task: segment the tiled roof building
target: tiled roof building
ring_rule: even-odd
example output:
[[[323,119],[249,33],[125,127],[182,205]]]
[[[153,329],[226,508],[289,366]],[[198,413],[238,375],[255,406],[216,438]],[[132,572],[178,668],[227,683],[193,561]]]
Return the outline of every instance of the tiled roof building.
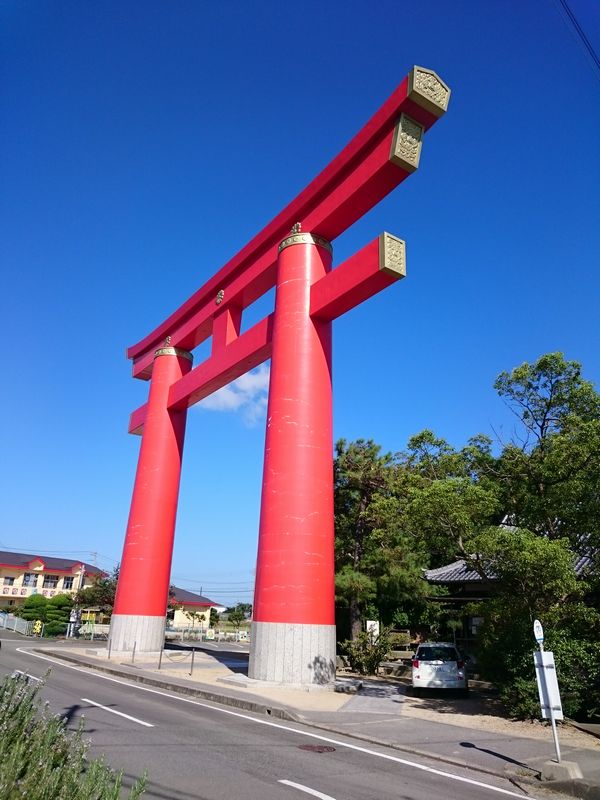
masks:
[[[27,597],[38,593],[49,598],[61,593],[73,595],[80,589],[91,585],[98,577],[105,576],[105,572],[96,566],[83,561],[7,551],[0,551],[0,608],[9,609],[22,604]]]

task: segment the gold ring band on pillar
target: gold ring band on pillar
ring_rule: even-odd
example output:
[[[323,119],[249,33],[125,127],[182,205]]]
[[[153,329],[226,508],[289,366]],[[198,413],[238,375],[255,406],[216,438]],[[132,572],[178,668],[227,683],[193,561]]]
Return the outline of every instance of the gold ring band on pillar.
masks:
[[[278,253],[290,246],[298,244],[314,244],[322,247],[327,250],[331,255],[333,251],[331,243],[326,239],[315,234],[297,232],[299,233],[294,233],[282,240],[278,248]]]
[[[174,355],[179,356],[185,358],[191,362],[193,362],[193,354],[186,350],[180,348],[174,347],[168,346],[170,347],[164,347],[156,350],[154,356],[155,358],[160,356],[169,355]]]

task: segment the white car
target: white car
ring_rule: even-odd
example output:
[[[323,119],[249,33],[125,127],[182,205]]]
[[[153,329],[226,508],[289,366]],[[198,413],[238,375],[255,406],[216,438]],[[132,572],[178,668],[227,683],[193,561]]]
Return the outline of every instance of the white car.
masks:
[[[468,695],[468,681],[465,663],[454,644],[443,642],[427,642],[419,645],[412,661],[412,682],[413,694],[419,694],[421,689],[449,689],[458,690],[464,695]]]

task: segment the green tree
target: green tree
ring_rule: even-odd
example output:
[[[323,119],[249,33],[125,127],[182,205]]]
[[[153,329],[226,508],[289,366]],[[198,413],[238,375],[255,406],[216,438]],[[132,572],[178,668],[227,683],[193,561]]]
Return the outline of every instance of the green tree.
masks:
[[[498,588],[494,598],[469,610],[484,619],[479,657],[480,668],[499,685],[510,709],[523,716],[538,710],[532,659],[532,621],[535,616],[544,622],[549,646],[554,646],[567,712],[584,714],[600,708],[600,625],[600,397],[591,383],[583,378],[580,365],[558,353],[551,353],[499,376],[494,386],[518,418],[512,441],[496,443],[480,433],[459,450],[427,429],[411,439],[405,452],[398,456],[384,455],[373,441],[338,442],[334,462],[336,530],[336,596],[349,608],[355,644],[365,615],[409,625],[420,615],[437,632],[444,621],[450,631],[458,625],[455,615],[425,598],[419,569],[462,558],[483,577],[494,577]],[[576,557],[590,555],[588,574],[578,580],[573,569]]]
[[[484,618],[479,640],[479,669],[499,688],[502,698],[510,711],[519,716],[538,716],[539,708],[532,656],[535,646],[532,630],[534,618],[540,619],[545,628],[547,648],[555,651],[557,670],[561,684],[565,713],[572,717],[585,709],[598,708],[600,699],[600,665],[593,659],[600,654],[600,615],[583,602],[585,584],[577,580],[573,566],[573,556],[567,540],[551,540],[524,529],[496,528],[482,532],[478,538],[479,563],[485,573],[498,579],[498,591],[494,596],[470,610]]]
[[[15,613],[22,618],[28,621],[40,620],[45,623],[48,604],[48,600],[45,596],[36,594],[26,598],[22,606],[14,611]]]
[[[119,575],[119,567],[116,567],[111,576],[97,579],[91,586],[81,589],[75,595],[75,603],[82,608],[92,608],[100,610],[102,613],[110,616],[112,614]]]
[[[238,630],[246,618],[244,611],[239,604],[231,610],[228,614],[228,621]]]
[[[491,452],[491,442],[487,437],[479,436],[471,440],[465,448],[458,451],[443,439],[437,437],[428,429],[409,439],[407,451],[400,457],[407,474],[405,518],[407,526],[429,554],[429,566],[437,567],[457,558],[470,558],[474,551],[473,538],[480,530],[501,521],[503,514],[500,502],[500,491],[495,481],[486,475],[494,461]]]
[[[206,621],[206,614],[202,612],[195,610],[189,610],[185,609],[184,612],[185,616],[189,618],[192,623],[193,628],[198,624],[202,627]]]
[[[349,608],[351,639],[355,642],[362,629],[362,612],[367,604],[376,598],[376,583],[365,563],[372,542],[371,535],[375,527],[371,511],[376,500],[384,494],[389,483],[390,470],[393,462],[390,454],[380,455],[381,448],[371,440],[367,441],[361,439],[348,445],[345,440],[338,441],[335,448],[334,475],[335,523],[336,533],[336,594],[338,601],[344,603]]]
[[[349,613],[351,641],[357,641],[363,622],[369,616],[391,623],[400,604],[412,608],[422,602],[426,587],[421,578],[421,569],[425,564],[425,555],[404,528],[405,476],[390,453],[381,455],[379,446],[372,441],[360,440],[348,444],[343,440],[337,441],[334,468],[336,591],[338,605],[346,607]]]
[[[66,632],[69,621],[70,613],[73,606],[73,600],[69,595],[63,594],[58,594],[50,599],[46,607],[46,624],[44,630],[44,636],[54,636],[62,634]]]
[[[507,512],[510,526],[481,531],[474,544],[477,567],[498,577],[498,594],[477,609],[486,622],[481,632],[479,661],[482,671],[500,687],[505,702],[513,712],[522,716],[539,714],[532,664],[532,621],[537,616],[545,626],[547,647],[554,650],[565,710],[570,716],[596,713],[600,707],[600,671],[599,660],[600,622],[598,560],[600,539],[600,397],[591,383],[583,379],[579,363],[566,360],[561,353],[551,353],[499,376],[494,386],[518,418],[518,424],[511,442],[504,443],[498,460],[484,464],[481,472],[498,487],[501,507]],[[582,555],[591,555],[589,574],[577,581],[574,569],[575,560]]]
[[[81,589],[77,592],[74,598],[75,604],[82,608],[98,609],[99,611],[108,616],[112,615],[114,606],[120,570],[119,564],[109,576],[97,579],[91,586]],[[180,607],[175,598],[175,587],[170,585],[169,590],[167,607],[170,609]]]
[[[69,620],[70,612],[73,605],[73,599],[67,594],[58,594],[51,598],[47,598],[42,595],[33,595],[27,598],[18,611],[18,615],[24,619],[30,621],[41,620],[44,624],[44,636],[53,636],[65,633]]]
[[[503,491],[504,506],[514,525],[521,526],[553,539],[567,537],[577,554],[594,553],[600,551],[600,397],[591,383],[582,377],[580,363],[566,360],[562,353],[551,353],[540,357],[534,364],[524,363],[510,373],[501,373],[494,386],[518,419],[518,427],[512,440],[505,445],[496,468],[496,478]]]

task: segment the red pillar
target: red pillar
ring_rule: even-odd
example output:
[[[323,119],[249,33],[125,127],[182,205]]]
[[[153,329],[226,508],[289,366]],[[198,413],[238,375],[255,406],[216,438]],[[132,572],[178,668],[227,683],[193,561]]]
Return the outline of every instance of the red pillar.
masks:
[[[280,244],[276,295],[257,567],[249,675],[254,678],[293,684],[329,684],[335,677],[334,548],[331,353],[331,323],[310,319],[310,287],[331,269],[331,247],[325,239],[308,233],[295,232]]]
[[[168,411],[168,398],[170,386],[191,369],[192,356],[188,351],[166,346],[156,351],[143,434],[112,619],[110,636],[113,650],[132,650],[135,645],[137,651],[155,651],[163,647],[173,544],[187,409]]]

